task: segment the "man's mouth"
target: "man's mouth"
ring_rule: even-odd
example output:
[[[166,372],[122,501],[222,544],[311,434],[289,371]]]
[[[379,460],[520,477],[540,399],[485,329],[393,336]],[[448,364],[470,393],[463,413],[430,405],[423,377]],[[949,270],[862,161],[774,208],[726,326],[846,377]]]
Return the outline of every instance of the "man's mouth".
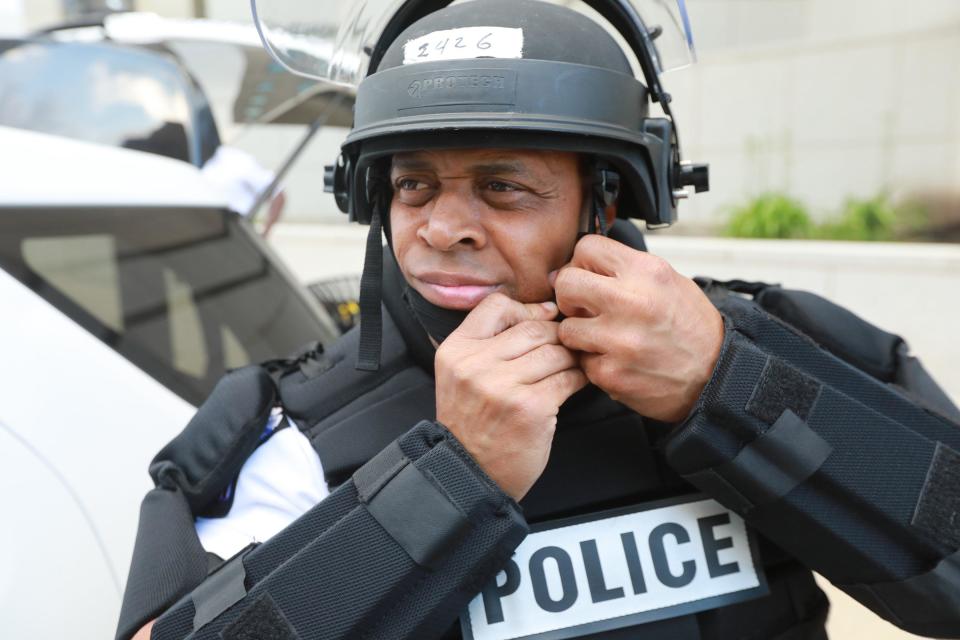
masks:
[[[420,294],[431,303],[443,308],[463,310],[469,310],[476,306],[482,300],[500,286],[469,275],[438,272],[429,272],[416,275],[414,278],[420,286],[416,287]]]

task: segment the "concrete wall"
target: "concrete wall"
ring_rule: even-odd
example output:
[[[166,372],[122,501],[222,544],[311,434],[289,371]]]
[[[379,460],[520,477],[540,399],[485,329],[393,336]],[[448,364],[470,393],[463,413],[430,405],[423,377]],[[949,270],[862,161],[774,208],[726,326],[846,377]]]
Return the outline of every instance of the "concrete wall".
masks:
[[[960,245],[924,245],[724,240],[649,236],[650,250],[666,258],[683,274],[763,280],[817,292],[838,302],[885,329],[902,334],[954,400],[960,402],[960,266]],[[340,275],[360,273],[366,228],[346,225],[307,225],[285,224],[276,228],[270,243],[305,282]],[[827,629],[833,639],[905,640],[914,637],[887,623],[823,580],[819,580],[833,603]]]
[[[684,204],[682,219],[699,223],[719,221],[733,204],[767,190],[787,191],[809,203],[815,216],[830,215],[848,196],[869,197],[885,190],[897,197],[914,192],[960,191],[960,57],[960,3],[950,0],[926,0],[906,6],[894,0],[688,0],[701,60],[691,68],[666,75],[666,82],[675,97],[674,106],[689,158],[712,163],[712,191]]]
[[[960,402],[960,305],[960,245],[722,240],[654,236],[649,239],[651,250],[669,259],[679,271],[688,275],[703,274],[721,279],[738,277],[781,283],[787,287],[813,291],[839,303],[884,329],[902,335],[956,400]]]

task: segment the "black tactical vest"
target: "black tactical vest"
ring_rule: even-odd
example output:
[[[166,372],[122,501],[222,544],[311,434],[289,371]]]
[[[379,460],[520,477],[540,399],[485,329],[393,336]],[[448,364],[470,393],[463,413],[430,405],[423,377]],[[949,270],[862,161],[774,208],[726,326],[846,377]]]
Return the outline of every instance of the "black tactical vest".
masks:
[[[307,437],[320,457],[328,485],[334,488],[346,482],[354,472],[418,422],[435,418],[433,367],[434,349],[419,323],[399,294],[404,284],[394,261],[385,260],[382,365],[378,372],[358,371],[355,366],[359,333],[356,329],[325,350],[309,350],[297,358],[264,364],[268,377],[254,367],[247,375],[258,381],[244,392],[214,394],[183,433],[160,452],[150,468],[158,487],[145,499],[137,545],[117,636],[124,637],[200,583],[206,572],[190,514],[216,517],[229,511],[229,492],[224,492],[257,445],[271,406],[279,405]],[[591,385],[569,399],[561,409],[550,459],[545,471],[520,504],[530,525],[643,504],[695,493],[666,463],[660,445],[671,427],[645,420]],[[635,626],[580,637],[609,639],[642,637],[651,640],[806,639],[823,638],[828,604],[809,570],[761,537],[758,553],[770,594],[745,602]],[[446,637],[459,638],[459,626],[453,626]]]
[[[315,359],[306,357],[279,379],[280,400],[285,410],[310,441],[321,459],[327,481],[332,488],[347,480],[356,469],[419,421],[434,418],[433,347],[400,295],[385,294],[382,367],[378,373],[361,372],[354,369],[359,332],[351,332]],[[550,459],[543,475],[520,503],[530,525],[694,493],[693,489],[668,467],[657,445],[670,427],[646,420],[591,385],[569,399],[561,409]],[[669,638],[675,640],[754,638],[758,640],[825,638],[824,624],[828,607],[827,599],[815,584],[811,572],[761,538],[760,555],[771,594],[759,599],[690,615],[587,636],[591,638]],[[385,273],[385,293],[402,290],[395,265]],[[459,638],[459,628],[453,628],[447,637]]]

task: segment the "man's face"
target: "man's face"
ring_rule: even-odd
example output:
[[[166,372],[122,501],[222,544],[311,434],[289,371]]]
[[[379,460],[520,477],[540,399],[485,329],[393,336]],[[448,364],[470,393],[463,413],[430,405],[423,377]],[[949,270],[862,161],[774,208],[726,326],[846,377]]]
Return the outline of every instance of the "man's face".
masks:
[[[564,265],[572,254],[580,224],[583,199],[582,183],[577,154],[549,151],[484,149],[419,151],[394,155],[390,178],[394,192],[390,212],[393,249],[402,272],[409,284],[431,303],[447,309],[470,310],[494,290],[522,302],[542,302],[554,297],[547,273]]]

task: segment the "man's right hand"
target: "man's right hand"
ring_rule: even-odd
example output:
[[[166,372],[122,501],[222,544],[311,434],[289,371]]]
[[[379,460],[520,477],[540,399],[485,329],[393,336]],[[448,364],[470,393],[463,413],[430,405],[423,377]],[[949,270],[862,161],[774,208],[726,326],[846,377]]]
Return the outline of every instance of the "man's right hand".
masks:
[[[567,398],[588,383],[574,353],[560,344],[558,336],[557,309],[553,303],[523,304],[495,292],[483,300],[438,348],[435,363],[436,376],[437,420],[449,429],[484,470],[506,493],[517,500],[523,497],[543,472],[548,459],[560,407]]]

